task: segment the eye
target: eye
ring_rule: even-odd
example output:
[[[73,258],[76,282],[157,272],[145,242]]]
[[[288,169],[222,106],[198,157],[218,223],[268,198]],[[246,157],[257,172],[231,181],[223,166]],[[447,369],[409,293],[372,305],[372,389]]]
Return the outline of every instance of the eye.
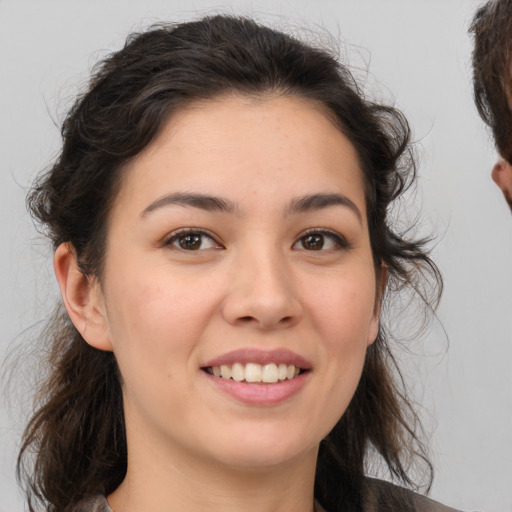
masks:
[[[188,229],[186,230],[182,230],[170,236],[164,243],[165,246],[171,246],[178,249],[189,251],[196,251],[210,249],[220,249],[221,247],[214,239],[213,237],[201,230],[192,230]]]
[[[303,249],[309,251],[321,251],[341,249],[348,249],[350,246],[344,237],[334,231],[328,230],[312,230],[302,235],[293,246],[294,249]]]

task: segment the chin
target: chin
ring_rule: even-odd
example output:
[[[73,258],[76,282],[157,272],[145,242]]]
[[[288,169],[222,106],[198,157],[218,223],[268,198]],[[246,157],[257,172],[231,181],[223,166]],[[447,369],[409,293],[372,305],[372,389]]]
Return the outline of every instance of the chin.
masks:
[[[260,450],[253,451],[245,451],[245,453],[232,454],[232,456],[219,461],[225,467],[257,473],[261,471],[268,474],[269,469],[283,467],[289,464],[295,465],[297,460],[307,456],[309,452],[294,451],[277,453],[264,453]],[[314,453],[316,458],[317,451],[315,448]]]
[[[294,436],[282,429],[272,435],[268,433],[257,432],[247,433],[242,436],[231,436],[229,444],[219,451],[219,444],[215,445],[216,451],[215,457],[222,464],[226,466],[249,470],[255,470],[279,466],[292,462],[296,463],[297,459],[312,456],[316,459],[320,438],[317,443],[300,436]],[[234,438],[238,440],[233,442]]]

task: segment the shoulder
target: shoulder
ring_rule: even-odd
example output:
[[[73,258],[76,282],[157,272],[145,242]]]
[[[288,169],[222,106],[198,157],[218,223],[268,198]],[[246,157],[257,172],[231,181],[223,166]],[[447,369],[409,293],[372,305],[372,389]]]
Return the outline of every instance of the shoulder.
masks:
[[[399,510],[410,512],[461,512],[453,508],[441,504],[415,492],[381,480],[367,478],[366,483],[366,490],[364,494],[364,512],[383,512]]]
[[[73,508],[71,512],[113,512],[104,496],[99,494],[97,495],[91,496],[83,499]]]

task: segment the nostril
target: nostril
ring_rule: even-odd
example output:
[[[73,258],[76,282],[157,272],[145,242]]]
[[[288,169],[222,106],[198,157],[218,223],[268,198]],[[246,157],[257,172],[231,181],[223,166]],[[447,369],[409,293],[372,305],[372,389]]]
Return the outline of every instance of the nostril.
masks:
[[[246,315],[238,318],[240,325],[251,325],[253,322],[263,328],[268,329],[266,328],[282,327],[286,327],[293,324],[295,320],[293,316],[288,315],[281,318],[275,318],[269,321],[269,319],[264,319],[261,321],[256,317],[250,315]]]
[[[256,319],[252,316],[247,315],[239,318],[239,321],[243,323],[249,323],[255,320]],[[284,324],[292,322],[293,318],[292,316],[285,316],[279,320],[279,323]]]

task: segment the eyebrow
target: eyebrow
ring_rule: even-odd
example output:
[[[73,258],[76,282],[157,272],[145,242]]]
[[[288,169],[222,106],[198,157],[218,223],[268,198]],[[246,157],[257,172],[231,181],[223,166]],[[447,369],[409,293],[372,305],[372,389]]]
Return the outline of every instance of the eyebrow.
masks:
[[[143,217],[149,213],[160,208],[177,205],[180,206],[189,206],[202,209],[208,211],[213,211],[227,213],[233,213],[237,211],[235,203],[221,198],[198,193],[177,192],[166,195],[156,200],[149,205],[141,212],[140,216]]]
[[[227,199],[222,198],[199,193],[177,192],[160,197],[145,208],[140,215],[142,217],[157,209],[176,205],[181,206],[188,206],[205,210],[223,213],[239,213],[239,208],[235,203]],[[290,215],[300,213],[305,213],[330,207],[340,205],[349,208],[357,217],[360,223],[363,224],[363,218],[361,212],[354,202],[344,195],[336,193],[317,193],[296,198],[292,200],[285,211],[285,215]]]
[[[319,193],[317,194],[307,195],[293,199],[288,208],[287,209],[287,214],[303,213],[339,205],[349,208],[357,217],[361,225],[363,224],[363,217],[361,212],[354,202],[344,195],[336,193]]]

